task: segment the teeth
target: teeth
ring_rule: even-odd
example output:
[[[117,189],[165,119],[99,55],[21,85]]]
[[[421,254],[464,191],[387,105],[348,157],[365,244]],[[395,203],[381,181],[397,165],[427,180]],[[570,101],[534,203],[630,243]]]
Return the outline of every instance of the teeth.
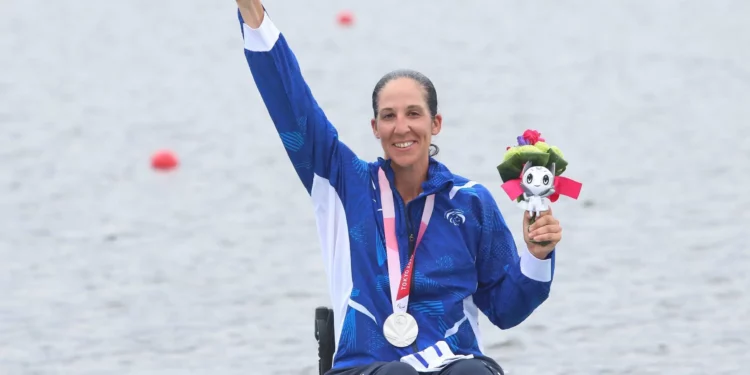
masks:
[[[402,143],[395,143],[394,145],[398,148],[405,148],[410,146],[414,143],[412,142],[406,142]]]

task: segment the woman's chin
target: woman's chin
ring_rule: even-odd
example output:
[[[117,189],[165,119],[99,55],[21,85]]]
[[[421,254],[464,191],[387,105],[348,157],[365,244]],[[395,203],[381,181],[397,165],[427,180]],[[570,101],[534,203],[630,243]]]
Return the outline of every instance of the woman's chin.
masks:
[[[400,168],[407,169],[412,167],[418,163],[419,159],[416,154],[411,155],[393,155],[391,158],[391,163],[396,166]]]

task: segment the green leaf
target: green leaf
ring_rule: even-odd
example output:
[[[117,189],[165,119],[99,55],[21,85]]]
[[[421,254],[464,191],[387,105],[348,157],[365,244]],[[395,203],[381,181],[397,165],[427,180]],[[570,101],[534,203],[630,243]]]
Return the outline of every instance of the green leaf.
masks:
[[[562,158],[562,154],[557,151],[555,147],[552,147],[548,150],[549,158],[545,166],[545,167],[550,170],[552,169],[552,163],[556,164],[555,165],[555,170],[554,172],[555,176],[559,176],[565,171],[568,164],[566,160]]]
[[[533,166],[546,166],[550,158],[550,154],[542,151],[532,145],[520,146],[519,148],[512,153],[513,154],[500,164],[497,168],[503,182],[519,178],[524,165],[527,161],[531,161]]]

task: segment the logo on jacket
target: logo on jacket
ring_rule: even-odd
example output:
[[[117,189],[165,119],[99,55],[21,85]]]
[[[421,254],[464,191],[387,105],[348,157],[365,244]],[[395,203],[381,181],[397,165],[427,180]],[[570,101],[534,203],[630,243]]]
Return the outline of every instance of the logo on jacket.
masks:
[[[464,223],[465,221],[465,217],[463,212],[459,209],[452,209],[445,212],[445,218],[451,223],[456,226],[457,226]]]

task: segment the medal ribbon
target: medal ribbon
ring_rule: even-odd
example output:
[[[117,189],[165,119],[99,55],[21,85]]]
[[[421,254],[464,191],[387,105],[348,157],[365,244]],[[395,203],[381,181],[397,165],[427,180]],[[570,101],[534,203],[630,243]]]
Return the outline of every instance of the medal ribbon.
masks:
[[[427,195],[418,234],[413,251],[403,273],[400,272],[400,260],[395,225],[395,207],[392,190],[389,182],[382,168],[379,168],[379,181],[381,200],[381,204],[384,227],[386,252],[391,295],[393,305],[394,313],[401,312],[406,312],[411,288],[412,276],[414,261],[416,250],[426,230],[434,208],[434,194]]]

